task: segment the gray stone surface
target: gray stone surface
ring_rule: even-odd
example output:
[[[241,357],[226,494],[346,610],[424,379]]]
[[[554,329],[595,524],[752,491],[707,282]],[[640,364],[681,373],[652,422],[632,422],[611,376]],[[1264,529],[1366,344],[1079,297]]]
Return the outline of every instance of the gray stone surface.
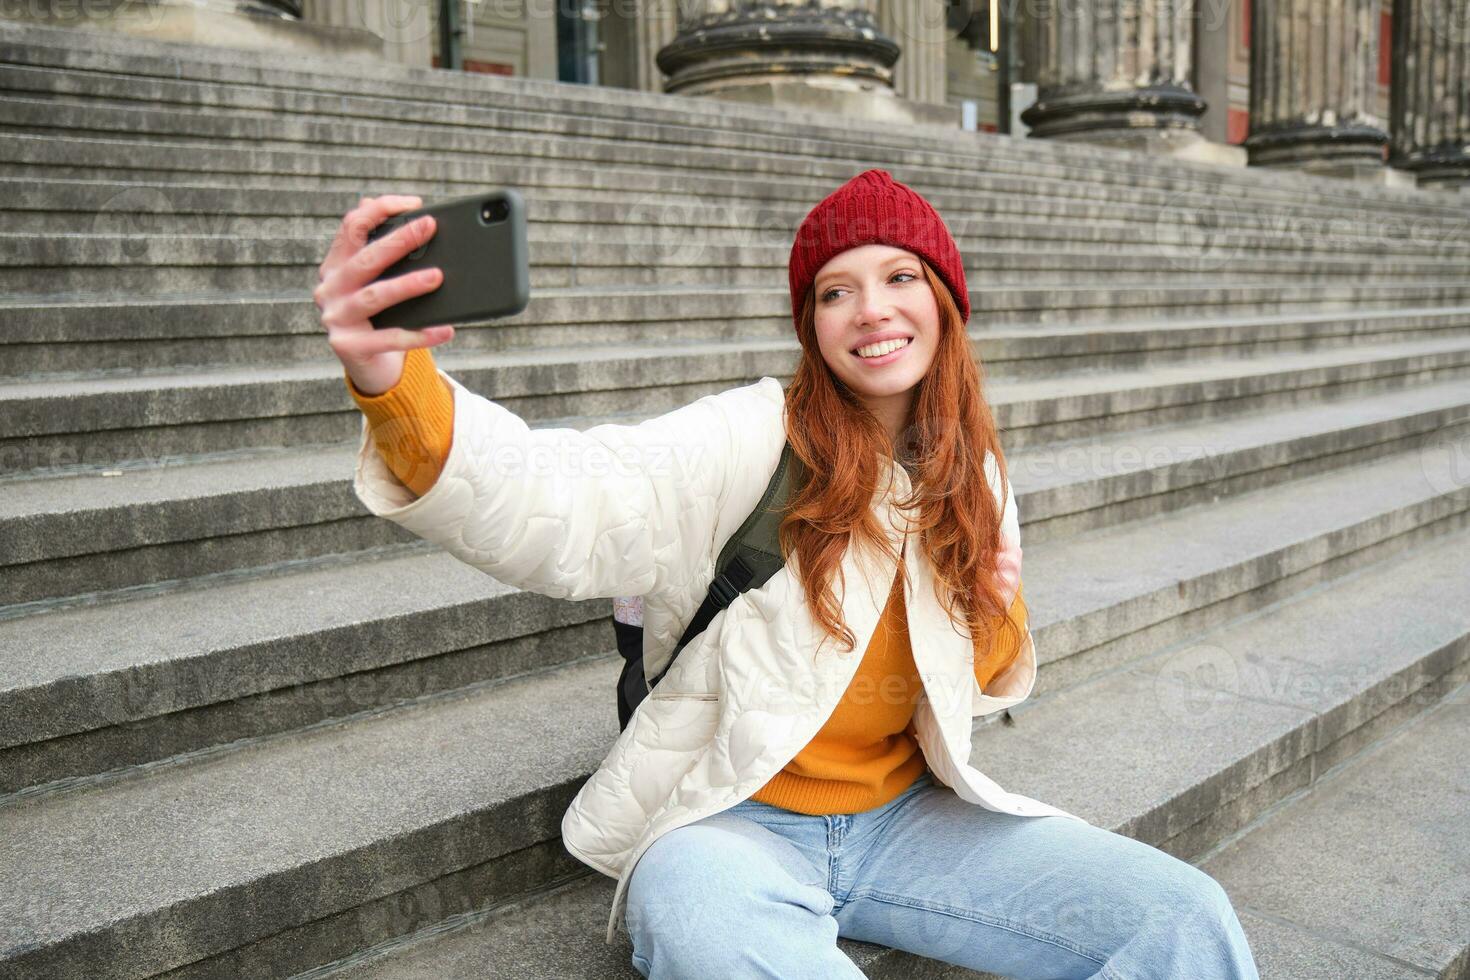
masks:
[[[1354,980],[1421,980],[1425,975],[1421,970],[1403,963],[1397,963],[1344,942],[1300,930],[1290,924],[1259,915],[1237,906],[1238,915],[1262,977],[1287,977],[1293,980],[1340,980],[1350,977]]]
[[[1251,789],[1308,762],[1292,779],[1305,786],[1332,756],[1334,745],[1383,715],[1403,717],[1402,707],[1419,712],[1435,701],[1434,679],[1465,671],[1470,658],[1470,555],[1465,554],[1466,532],[1460,531],[1318,588],[1305,591],[1157,650],[1135,662],[1066,688],[1040,682],[1033,698],[1011,711],[1015,725],[982,724],[975,737],[975,759],[1002,784],[1162,846],[1174,839],[1186,855],[1221,835],[1199,841],[1187,835],[1196,824],[1223,816],[1240,826],[1255,813],[1228,814],[1228,806],[1238,798],[1247,806]],[[1150,545],[1133,541],[1138,564],[1154,565],[1185,544],[1178,536],[1160,532]],[[1051,614],[1041,597],[1053,594],[1034,572],[1027,589],[1040,589],[1032,615],[1043,625]],[[1044,625],[1035,633],[1040,658],[1048,662],[1053,642]],[[1073,572],[1054,594],[1071,594],[1087,573]],[[1118,548],[1111,561],[1083,566],[1103,569],[1129,553]],[[1187,571],[1180,569],[1180,591],[1195,589]],[[1202,533],[1190,548],[1209,546]],[[1323,500],[1303,494],[1302,505]]]
[[[562,812],[616,734],[616,712],[608,694],[615,686],[618,664],[599,659],[350,726],[331,726],[76,794],[63,794],[0,808],[0,922],[6,923],[4,969],[31,975],[81,975],[107,965],[120,976],[165,969],[191,962],[545,841],[557,841]]]
[[[1247,833],[1229,842],[1200,865],[1225,886],[1236,906],[1248,912],[1247,930],[1258,927],[1265,950],[1262,977],[1420,976],[1463,977],[1470,973],[1470,755],[1470,688],[1463,686],[1421,716],[1320,779],[1309,794],[1286,802]],[[1283,972],[1268,973],[1264,968],[1267,963],[1280,963]],[[1331,971],[1355,963],[1353,970]]]
[[[1366,462],[1347,471],[1329,472],[1223,499],[1208,507],[1158,515],[1067,540],[1063,546],[1028,549],[1025,566],[1029,608],[1035,625],[1065,624],[1057,636],[1041,641],[1040,660],[1050,660],[1044,648],[1054,644],[1071,655],[1126,629],[1136,630],[1227,598],[1235,590],[1251,592],[1281,578],[1302,572],[1328,558],[1324,542],[1352,540],[1355,547],[1366,547],[1407,529],[1404,521],[1426,522],[1467,513],[1470,497],[1462,490],[1445,496],[1436,483],[1451,478],[1451,461],[1434,454],[1410,451]]]
[[[22,381],[0,387],[0,405],[11,420],[10,431],[0,438],[0,476],[111,464],[128,459],[153,461],[251,447],[300,446],[353,439],[359,427],[339,369],[321,361],[295,365],[218,368],[201,371]],[[1255,410],[1297,404],[1314,395],[1335,398],[1402,386],[1405,375],[1452,377],[1470,368],[1470,345],[1454,336],[1280,355],[1244,364],[1239,358],[1153,367],[1147,387],[1126,388],[1128,373],[1066,375],[1017,385],[997,406],[1012,449],[1021,449],[1040,440],[1076,439],[1124,426],[1150,426],[1242,410],[1243,399]],[[593,417],[629,410],[628,391],[635,390],[645,415],[659,414],[700,396],[767,375],[788,377],[795,361],[789,340],[751,348],[625,348],[591,360],[561,351],[542,353],[561,363],[538,365],[501,358],[446,360],[445,367],[469,387],[499,400],[527,419]],[[1044,305],[1044,292],[1036,292],[1033,302]]]

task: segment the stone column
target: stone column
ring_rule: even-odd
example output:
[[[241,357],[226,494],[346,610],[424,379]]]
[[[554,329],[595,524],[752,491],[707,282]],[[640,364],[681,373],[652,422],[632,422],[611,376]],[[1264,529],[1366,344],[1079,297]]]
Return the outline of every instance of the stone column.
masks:
[[[1228,145],[1228,124],[1230,105],[1230,82],[1232,34],[1236,24],[1231,14],[1233,4],[1227,0],[1202,0],[1197,5],[1197,15],[1194,27],[1193,70],[1192,88],[1205,102],[1207,107],[1200,119],[1201,134],[1214,143]]]
[[[662,77],[656,61],[657,53],[676,37],[678,25],[676,0],[639,0],[638,15],[639,59],[637,88],[644,91],[659,92],[663,90]]]
[[[959,107],[929,104],[896,95],[893,68],[901,53],[900,44],[879,28],[872,0],[685,0],[678,4],[678,30],[673,40],[658,52],[656,62],[666,77],[665,92],[719,98],[751,104],[832,112],[873,120],[959,126]]]
[[[884,0],[878,6],[879,25],[883,32],[897,41],[901,49],[900,57],[894,68],[894,88],[899,96],[921,102],[946,103],[948,43],[951,33],[948,29],[948,10],[945,0]]]
[[[1394,0],[1391,103],[1392,161],[1394,165],[1415,173],[1419,186],[1453,189],[1470,194],[1470,99],[1470,6],[1463,0]]]
[[[1022,50],[1028,80],[1037,83],[1037,101],[1020,114],[1032,137],[1087,141],[1169,152],[1201,141],[1198,123],[1206,105],[1191,86],[1194,14],[1192,0],[1035,0],[1020,5]]]
[[[1281,166],[1340,176],[1377,178],[1383,175],[1383,152],[1389,138],[1376,112],[1379,38],[1379,0],[1253,0],[1252,9],[1250,132],[1245,144],[1252,165]]]
[[[380,53],[384,60],[417,67],[429,67],[437,48],[435,0],[303,0],[303,18],[312,23],[342,29],[355,29],[370,32],[380,38]]]

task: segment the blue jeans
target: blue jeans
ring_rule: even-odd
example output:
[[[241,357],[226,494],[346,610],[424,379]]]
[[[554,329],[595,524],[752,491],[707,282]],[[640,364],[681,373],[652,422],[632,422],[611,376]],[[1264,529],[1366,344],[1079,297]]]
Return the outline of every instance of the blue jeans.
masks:
[[[1024,817],[998,813],[964,801],[927,772],[887,805],[856,814],[809,815],[750,800],[667,833],[643,853],[628,884],[626,918],[633,945],[633,966],[651,980],[858,978],[865,976],[836,945],[838,935],[876,943],[950,963],[1024,980],[1095,977],[1120,980],[1259,980],[1253,958],[1229,898],[1215,879],[1188,863],[1131,837],[1059,816]]]

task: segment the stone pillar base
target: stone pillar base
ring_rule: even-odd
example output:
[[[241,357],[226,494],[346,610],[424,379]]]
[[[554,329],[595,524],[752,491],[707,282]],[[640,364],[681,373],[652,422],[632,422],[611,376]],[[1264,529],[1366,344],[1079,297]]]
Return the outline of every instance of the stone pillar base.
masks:
[[[1349,121],[1327,125],[1311,123],[1289,124],[1253,131],[1244,143],[1253,166],[1270,166],[1355,177],[1383,167],[1384,149],[1388,143],[1388,134],[1370,123]]]
[[[693,98],[717,99],[745,104],[815,113],[837,113],[844,117],[879,122],[935,126],[959,130],[962,120],[962,108],[957,105],[942,105],[903,99],[885,88],[871,91],[854,91],[849,85],[826,86],[818,78],[807,81],[780,82],[756,81],[745,84],[726,84],[714,90],[690,94]]]
[[[308,23],[260,8],[129,0],[89,0],[85,3],[17,4],[4,7],[3,19],[20,20],[48,27],[77,28],[83,31],[116,33],[165,41],[178,41],[238,49],[260,49],[297,54],[322,55],[378,61],[383,60],[383,38],[365,30]]]
[[[1470,155],[1456,147],[1448,150],[1441,148],[1431,152],[1423,152],[1396,159],[1402,166],[1415,177],[1418,186],[1422,188],[1449,190],[1470,188]]]

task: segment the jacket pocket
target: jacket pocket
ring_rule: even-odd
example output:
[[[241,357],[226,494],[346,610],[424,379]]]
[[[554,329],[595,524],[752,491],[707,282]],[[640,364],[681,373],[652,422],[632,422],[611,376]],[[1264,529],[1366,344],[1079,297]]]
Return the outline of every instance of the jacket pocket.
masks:
[[[720,700],[721,695],[717,693],[693,692],[661,691],[656,689],[647,696],[653,700],[683,700],[716,701]]]

